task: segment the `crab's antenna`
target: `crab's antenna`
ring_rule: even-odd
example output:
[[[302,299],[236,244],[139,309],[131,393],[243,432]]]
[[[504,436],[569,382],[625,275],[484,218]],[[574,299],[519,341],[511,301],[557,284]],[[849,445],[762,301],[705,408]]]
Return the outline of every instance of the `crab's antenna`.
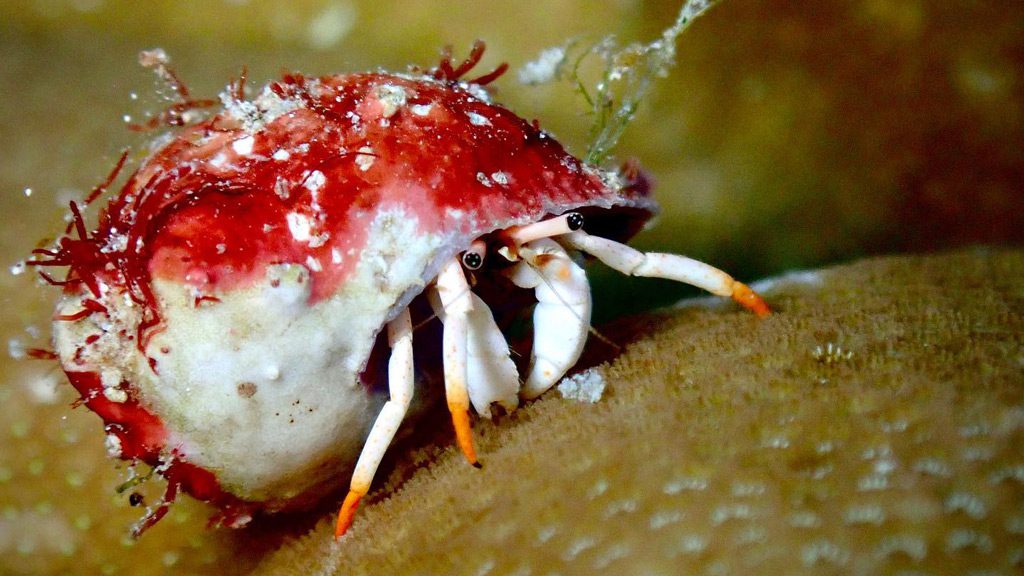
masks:
[[[432,312],[429,316],[412,326],[412,331],[415,332],[428,324],[435,319],[440,318],[436,312]],[[456,299],[461,297],[472,292],[472,288],[468,288],[464,290],[457,294]],[[441,306],[443,310],[444,308],[443,302]]]
[[[439,318],[437,314],[432,312],[428,317],[413,326],[412,330],[415,332],[428,324],[432,321]]]

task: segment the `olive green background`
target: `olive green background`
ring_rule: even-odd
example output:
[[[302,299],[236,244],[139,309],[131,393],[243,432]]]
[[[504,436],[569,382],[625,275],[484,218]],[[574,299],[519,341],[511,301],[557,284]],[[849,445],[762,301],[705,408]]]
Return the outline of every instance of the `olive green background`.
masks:
[[[1019,245],[1024,237],[1024,4],[1014,1],[865,0],[794,3],[777,0],[725,0],[682,35],[677,68],[657,83],[617,149],[618,159],[634,157],[653,175],[664,210],[656,226],[635,240],[638,247],[683,253],[713,263],[746,280],[881,253],[912,253],[974,245]],[[66,205],[102,179],[126,145],[140,150],[147,137],[126,130],[125,115],[137,122],[165,105],[152,74],[135,64],[139,49],[162,46],[194,93],[212,97],[246,65],[253,86],[288,70],[312,74],[433,64],[444,43],[463,53],[477,37],[489,43],[482,69],[508,60],[513,71],[497,82],[497,99],[553,132],[570,150],[583,151],[590,121],[569,85],[526,88],[517,84],[514,70],[547,48],[574,38],[592,42],[612,32],[624,41],[649,41],[673,21],[676,2],[605,1],[505,2],[201,1],[7,0],[0,7],[0,252],[5,267],[19,261],[40,240],[59,230]],[[307,517],[238,534],[202,530],[206,509],[186,501],[139,543],[123,540],[126,526],[141,513],[112,491],[126,472],[104,458],[99,421],[84,410],[67,410],[74,395],[51,363],[15,361],[5,355],[0,360],[0,571],[18,573],[71,571],[80,573],[245,572],[282,536],[309,528]],[[43,345],[52,291],[38,289],[28,276],[0,274],[0,336],[19,345]],[[666,303],[693,292],[658,281],[625,279],[594,267],[597,321]]]

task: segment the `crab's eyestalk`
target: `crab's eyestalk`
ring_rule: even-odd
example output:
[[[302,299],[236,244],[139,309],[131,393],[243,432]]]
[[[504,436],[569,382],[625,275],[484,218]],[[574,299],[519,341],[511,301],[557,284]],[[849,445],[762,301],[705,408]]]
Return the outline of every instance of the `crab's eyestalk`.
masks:
[[[471,244],[470,248],[463,252],[461,259],[463,265],[467,270],[474,271],[479,270],[483,265],[486,253],[486,244],[481,240],[476,240]]]
[[[509,237],[516,247],[532,241],[567,234],[580,229],[583,225],[583,216],[577,212],[570,212],[563,215],[509,230]]]

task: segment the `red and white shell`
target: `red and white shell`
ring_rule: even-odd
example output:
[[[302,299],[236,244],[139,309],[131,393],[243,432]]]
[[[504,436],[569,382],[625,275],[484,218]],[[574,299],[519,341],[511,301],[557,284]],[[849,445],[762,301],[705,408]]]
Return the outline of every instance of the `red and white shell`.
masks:
[[[442,266],[482,235],[582,207],[625,209],[636,225],[654,209],[644,186],[630,186],[617,176],[581,162],[541,129],[491,101],[481,86],[449,74],[415,75],[368,73],[309,78],[290,76],[266,86],[252,102],[229,93],[222,96],[223,110],[206,121],[179,129],[143,162],[101,214],[97,229],[87,233],[78,218],[78,236],[62,238],[49,263],[71,266],[54,325],[55,345],[61,364],[88,407],[104,419],[111,454],[152,463],[169,480],[171,497],[178,488],[224,509],[226,522],[242,523],[252,512],[304,506],[343,484],[384,397],[370,392],[360,378],[381,327],[430,283]]]

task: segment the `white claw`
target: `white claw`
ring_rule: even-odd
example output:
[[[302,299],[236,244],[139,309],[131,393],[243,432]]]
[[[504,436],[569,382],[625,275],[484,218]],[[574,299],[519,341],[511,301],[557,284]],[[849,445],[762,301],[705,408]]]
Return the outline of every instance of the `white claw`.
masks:
[[[519,253],[524,259],[510,270],[510,278],[517,286],[534,289],[538,302],[534,312],[534,337],[530,372],[520,393],[523,398],[532,399],[542,394],[561,378],[580,358],[589,330],[592,304],[588,280],[582,268],[575,263],[558,243],[548,239],[539,239],[522,246]]]
[[[471,292],[472,308],[467,317],[467,383],[470,400],[476,412],[480,415],[489,418],[491,405],[496,402],[510,412],[518,406],[519,379],[515,364],[510,357],[509,346],[493,318],[491,311],[484,301]],[[440,300],[431,292],[430,301],[436,314],[442,322],[446,322],[446,313]]]

